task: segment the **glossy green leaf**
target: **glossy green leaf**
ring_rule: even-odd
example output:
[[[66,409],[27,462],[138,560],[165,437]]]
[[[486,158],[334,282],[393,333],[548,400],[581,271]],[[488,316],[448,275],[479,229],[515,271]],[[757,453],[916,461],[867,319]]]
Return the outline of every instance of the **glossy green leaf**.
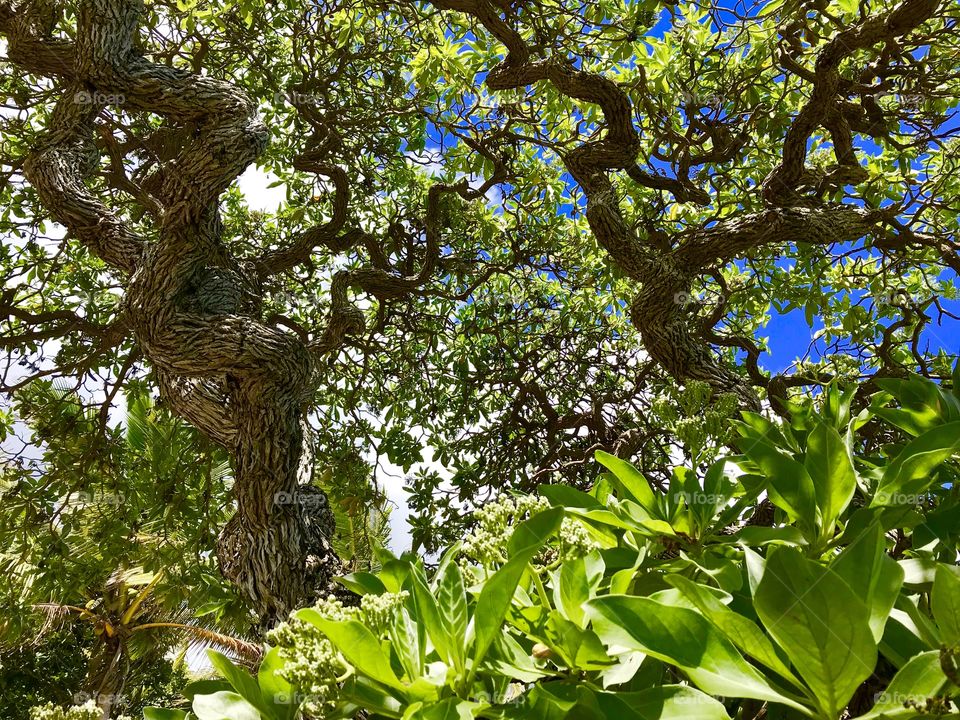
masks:
[[[563,515],[563,508],[551,508],[535,515],[519,525],[514,531],[509,544],[510,560],[487,580],[478,597],[473,621],[474,637],[472,648],[474,671],[482,660],[495,637],[502,632],[502,625],[518,584],[529,563],[549,537],[559,528]]]
[[[352,665],[360,672],[389,687],[401,690],[406,688],[392,669],[389,658],[384,652],[379,641],[367,627],[355,620],[338,622],[330,620],[310,607],[297,612],[295,617],[312,624],[322,631],[347,660]]]
[[[940,633],[940,641],[950,646],[960,645],[960,576],[954,571],[942,564],[938,564],[930,596],[930,603],[932,612]]]
[[[208,695],[199,695],[194,698],[192,705],[192,710],[199,720],[263,720],[261,713],[253,706],[237,693],[225,691],[221,691]]]
[[[188,714],[184,711],[171,709],[165,709],[153,707],[145,707],[143,713],[144,720],[186,720]]]
[[[804,464],[813,482],[822,524],[822,534],[826,537],[830,537],[838,518],[851,501],[857,485],[856,475],[849,450],[837,430],[823,422],[819,422],[809,434]]]
[[[263,700],[257,679],[251,675],[245,670],[236,665],[224,655],[212,649],[208,649],[207,654],[212,665],[230,684],[235,691],[260,712],[269,717],[273,717],[271,708],[267,707]]]
[[[631,464],[611,454],[598,450],[595,455],[597,461],[607,468],[628,496],[636,501],[646,510],[651,513],[656,513],[657,503],[654,493],[645,477]]]
[[[595,598],[586,604],[586,611],[594,629],[605,644],[639,650],[677,666],[701,689],[708,694],[764,700],[781,703],[799,710],[807,710],[804,706],[784,695],[774,687],[742,657],[730,641],[697,612],[686,608],[668,606],[643,597],[616,595]]]
[[[279,648],[271,648],[265,655],[258,670],[257,679],[263,701],[267,708],[271,710],[270,716],[281,720],[293,720],[297,717],[299,704],[297,689],[281,675],[285,663]]]
[[[869,623],[874,640],[880,642],[887,618],[896,601],[904,580],[904,570],[886,552],[884,533],[879,524],[874,523],[856,537],[830,564],[830,568],[845,581],[854,593],[869,609]]]
[[[941,464],[955,454],[960,446],[960,421],[939,426],[924,433],[909,443],[886,469],[871,502],[871,507],[902,504],[913,505],[919,503],[918,496],[926,490],[934,480],[933,471]]]
[[[913,656],[897,673],[886,688],[877,697],[876,702],[871,711],[858,717],[859,720],[881,719],[886,720],[904,720],[919,716],[914,708],[906,707],[905,703],[909,702],[923,706],[927,699],[940,693],[949,681],[940,668],[940,652],[930,651]]]
[[[777,653],[772,643],[755,622],[735,612],[722,603],[708,588],[680,575],[667,575],[666,580],[684,594],[709,621],[741,651],[798,686],[799,682]]]
[[[762,577],[754,594],[754,605],[761,620],[769,633],[784,650],[799,674],[811,690],[810,696],[828,718],[838,718],[859,684],[872,674],[877,661],[877,649],[868,620],[870,614],[863,602],[839,576],[831,570],[806,559],[797,551],[787,548],[775,548],[769,554]]]

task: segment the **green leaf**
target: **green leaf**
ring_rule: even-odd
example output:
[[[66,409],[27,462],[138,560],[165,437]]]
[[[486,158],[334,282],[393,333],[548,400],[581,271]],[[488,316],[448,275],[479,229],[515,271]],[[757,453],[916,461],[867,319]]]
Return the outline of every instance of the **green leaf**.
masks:
[[[623,491],[637,502],[649,512],[656,515],[657,502],[653,491],[645,477],[631,464],[615,456],[603,451],[596,451],[595,459],[611,472]]]
[[[822,536],[827,539],[832,535],[837,520],[852,499],[856,486],[856,475],[849,450],[837,430],[820,421],[809,434],[804,464],[813,482],[822,523]]]
[[[603,506],[596,498],[589,494],[566,485],[538,485],[538,493],[549,500],[552,504],[558,506],[584,508],[584,509],[597,508],[602,508]]]
[[[722,703],[706,694],[688,686],[667,685],[636,692],[607,692],[593,691],[597,704],[605,718],[620,720],[670,720],[682,718],[684,720],[728,720],[729,717]]]
[[[807,531],[811,531],[817,526],[817,499],[813,481],[805,466],[763,441],[757,440],[746,444],[745,453],[761,470],[766,477],[768,484],[768,491],[771,502],[782,508]]]
[[[502,632],[502,626],[518,584],[529,563],[549,537],[559,528],[563,515],[563,508],[551,508],[533,516],[516,528],[509,544],[510,560],[487,580],[478,598],[474,618],[473,669],[471,673],[475,672],[494,639]]]
[[[279,648],[271,648],[264,656],[259,669],[257,678],[262,699],[265,705],[272,710],[271,716],[281,720],[293,720],[297,717],[299,705],[296,688],[280,674],[285,664]]]
[[[874,640],[879,643],[888,617],[896,601],[904,580],[904,572],[897,562],[888,556],[885,549],[885,536],[879,523],[874,523],[861,533],[831,562],[830,568],[847,583],[856,596],[862,599],[869,609],[869,623]]]
[[[551,609],[545,627],[545,636],[548,645],[561,653],[565,664],[570,668],[586,671],[601,670],[617,662],[609,656],[596,633],[591,630],[585,630],[561,616],[557,611]]]
[[[869,507],[903,504],[917,504],[917,496],[927,489],[935,479],[933,471],[942,463],[953,455],[960,446],[960,421],[939,426],[924,433],[909,443],[886,469]]]
[[[465,652],[467,629],[469,621],[466,592],[460,570],[456,562],[450,561],[441,564],[438,572],[436,594],[438,606],[449,642],[449,649],[454,666],[462,673],[465,668]]]
[[[236,665],[224,655],[212,649],[208,649],[207,654],[213,666],[227,681],[236,692],[260,712],[269,717],[273,717],[271,710],[264,703],[257,680],[245,670]]]
[[[558,529],[564,513],[563,508],[553,507],[543,511],[539,512],[517,526],[512,534],[508,543],[508,557],[527,557],[528,560],[532,558],[549,537]]]
[[[858,720],[871,720],[875,718],[882,718],[886,720],[902,720],[919,716],[917,710],[903,706],[906,701],[911,701],[922,706],[925,700],[940,693],[949,680],[942,671],[940,663],[940,653],[936,651],[929,651],[914,656],[899,670],[885,690],[879,695],[873,708],[867,714],[859,716]]]
[[[364,595],[368,594],[379,595],[388,591],[383,583],[376,575],[366,572],[357,572],[335,579],[342,585],[348,589],[360,595]]]
[[[263,720],[260,712],[237,693],[221,691],[208,695],[198,695],[193,699],[192,710],[199,720]]]
[[[477,713],[487,707],[481,704],[457,698],[447,698],[439,702],[423,705],[403,714],[403,720],[470,720],[477,717]]]
[[[339,622],[329,620],[310,607],[297,612],[296,617],[312,624],[322,631],[356,670],[389,687],[400,690],[406,687],[395,674],[388,658],[381,648],[380,642],[366,626],[355,620]]]
[[[610,595],[589,600],[585,609],[594,629],[605,644],[639,650],[681,668],[705,693],[730,697],[750,698],[781,703],[808,713],[804,706],[785,696],[744,660],[733,645],[701,615],[690,609],[666,605],[647,598],[621,595]]]
[[[584,627],[584,616],[582,604],[590,598],[591,593],[586,571],[586,566],[583,558],[576,558],[562,563],[558,572],[558,581],[554,585],[554,599],[557,609],[562,612],[565,617],[580,626]]]
[[[800,683],[780,658],[771,642],[755,622],[735,612],[722,603],[710,589],[683,576],[672,574],[665,577],[666,581],[682,592],[686,598],[692,602],[702,614],[740,650],[796,685]]]
[[[833,571],[806,559],[796,550],[782,547],[771,550],[761,579],[754,594],[754,605],[761,620],[770,634],[785,651],[800,675],[810,688],[810,696],[830,719],[839,717],[856,688],[873,673],[877,658],[877,649],[868,620],[868,609],[844,581]]]
[[[421,572],[415,570],[408,580],[412,589],[412,595],[417,611],[417,620],[422,624],[441,658],[446,662],[452,663],[451,639],[449,631],[442,617],[436,600],[421,576]]]
[[[960,644],[960,577],[946,566],[938,563],[930,598],[932,614],[937,623],[940,633],[940,641],[945,644],[950,645]]]
[[[181,710],[157,708],[155,707],[145,707],[143,712],[144,720],[185,720],[187,716],[186,712]]]

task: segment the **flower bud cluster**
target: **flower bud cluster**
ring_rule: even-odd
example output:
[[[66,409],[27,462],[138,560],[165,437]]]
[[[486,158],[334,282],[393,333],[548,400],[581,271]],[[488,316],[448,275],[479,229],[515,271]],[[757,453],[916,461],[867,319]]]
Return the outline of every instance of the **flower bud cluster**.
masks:
[[[477,527],[463,540],[462,551],[465,556],[487,566],[506,561],[506,548],[515,526],[531,515],[548,508],[550,504],[543,498],[539,498],[529,495],[520,495],[513,497],[505,496],[478,509],[474,514]]]
[[[279,625],[268,633],[267,638],[272,645],[279,647],[286,662],[282,671],[283,677],[308,698],[304,709],[308,712],[322,717],[325,707],[333,708],[338,694],[338,680],[347,670],[346,662],[330,641],[312,624],[293,618],[288,622]]]
[[[559,533],[561,549],[561,557],[564,561],[582,558],[601,546],[591,538],[587,530],[581,522],[573,518],[565,517],[562,522]]]
[[[361,599],[360,609],[366,623],[373,631],[381,633],[386,632],[387,627],[392,623],[395,613],[408,597],[409,593],[405,591],[397,593],[385,593],[381,595],[366,594]]]
[[[285,679],[296,687],[301,694],[307,698],[304,709],[309,714],[321,717],[337,703],[339,684],[351,668],[346,660],[329,639],[315,625],[292,617],[288,622],[279,625],[266,635],[270,644],[281,649],[281,653],[286,661],[282,673]],[[362,597],[360,607],[348,607],[332,595],[317,602],[314,608],[323,618],[336,622],[356,620],[365,624],[375,632],[383,632],[393,619],[393,615],[408,597],[408,592],[380,594]]]

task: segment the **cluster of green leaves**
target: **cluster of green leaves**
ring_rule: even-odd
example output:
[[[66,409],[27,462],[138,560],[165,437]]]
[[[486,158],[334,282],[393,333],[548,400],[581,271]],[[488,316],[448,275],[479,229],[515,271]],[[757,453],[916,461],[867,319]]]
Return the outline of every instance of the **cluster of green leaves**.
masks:
[[[563,485],[542,485],[539,499],[520,499],[485,510],[482,540],[491,552],[463,551],[474,542],[452,545],[431,574],[417,557],[383,554],[379,573],[358,572],[342,578],[343,585],[390,610],[377,616],[348,608],[331,613],[328,603],[297,612],[285,643],[271,649],[256,681],[218,658],[224,680],[215,693],[194,696],[191,709],[146,718],[288,720],[311,701],[299,688],[311,638],[321,637],[340,674],[333,699],[324,698],[322,718],[350,718],[363,709],[373,717],[433,720],[441,718],[701,718],[814,718],[818,720],[937,717],[957,712],[960,699],[960,571],[957,566],[960,501],[955,485],[960,467],[960,393],[919,377],[887,381],[857,415],[850,409],[855,392],[828,387],[817,402],[794,406],[790,422],[775,423],[747,412],[738,427],[740,454],[716,460],[705,473],[677,466],[667,487],[657,488],[630,463],[602,452],[596,458],[607,470],[588,493]],[[745,521],[765,496],[773,512],[767,524]],[[885,432],[892,441],[866,453],[865,435]],[[588,540],[570,552],[572,528]],[[491,535],[499,518],[500,538]]]
[[[38,603],[81,605],[103,599],[108,579],[120,569],[139,567],[148,573],[164,575],[151,597],[169,612],[188,606],[200,613],[242,624],[244,606],[220,576],[209,554],[229,510],[230,470],[223,451],[212,446],[195,431],[152,404],[142,388],[130,388],[123,423],[108,422],[97,407],[85,406],[67,390],[48,383],[35,383],[17,395],[16,414],[27,423],[19,429],[34,447],[33,454],[5,465],[0,483],[0,547],[4,548],[0,561],[7,580],[1,588],[4,609],[3,640],[12,643],[35,630],[39,615],[34,607]],[[16,437],[7,442],[15,447]]]
[[[96,634],[89,624],[71,624],[49,632],[23,647],[0,651],[0,716],[8,720],[29,720],[31,708],[47,705],[66,706],[89,699],[89,694],[83,691],[90,661],[90,655],[96,644]],[[127,716],[139,718],[144,707],[173,702],[177,700],[186,682],[185,669],[168,658],[155,656],[146,661],[135,663],[128,674],[124,692],[118,706]]]

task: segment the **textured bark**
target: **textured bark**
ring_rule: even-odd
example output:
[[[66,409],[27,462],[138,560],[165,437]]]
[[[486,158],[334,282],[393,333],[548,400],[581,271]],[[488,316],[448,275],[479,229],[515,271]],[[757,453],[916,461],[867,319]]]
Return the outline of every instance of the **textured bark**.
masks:
[[[0,31],[8,38],[10,58],[26,69],[60,79],[62,93],[46,133],[24,164],[24,172],[55,219],[128,282],[122,310],[143,354],[155,371],[163,399],[179,414],[234,454],[236,513],[222,531],[217,553],[223,573],[245,593],[267,626],[330,588],[330,579],[341,567],[327,539],[332,531],[332,515],[321,492],[300,486],[309,481],[312,458],[303,419],[304,407],[317,380],[316,357],[339,347],[346,334],[362,328],[362,315],[348,303],[342,282],[328,328],[317,347],[261,321],[258,304],[260,274],[237,264],[225,251],[217,207],[219,196],[264,148],[268,134],[256,115],[255,104],[230,83],[150,63],[135,49],[141,5],[134,0],[88,0],[81,3],[75,43],[43,39],[38,4],[0,4]],[[161,211],[156,236],[148,241],[130,232],[119,218],[87,189],[85,181],[97,167],[93,122],[103,108],[95,103],[76,103],[77,92],[93,97],[122,96],[125,110],[149,110],[179,125],[191,123],[197,130],[180,151],[161,167],[149,185]],[[292,255],[300,259],[304,248],[294,248]]]
[[[116,636],[108,636],[104,635],[98,643],[88,662],[87,675],[83,682],[82,692],[93,699],[102,712],[102,718],[110,718],[113,708],[123,689],[123,672],[119,671],[118,664],[123,663],[120,638]]]

